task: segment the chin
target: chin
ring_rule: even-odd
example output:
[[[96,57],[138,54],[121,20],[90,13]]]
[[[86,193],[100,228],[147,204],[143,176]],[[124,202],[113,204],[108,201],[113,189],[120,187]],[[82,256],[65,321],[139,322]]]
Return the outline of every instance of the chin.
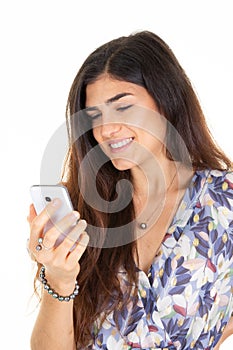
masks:
[[[113,159],[115,160],[111,160],[114,167],[120,171],[128,170],[132,169],[135,165],[135,164],[129,161],[122,159]]]

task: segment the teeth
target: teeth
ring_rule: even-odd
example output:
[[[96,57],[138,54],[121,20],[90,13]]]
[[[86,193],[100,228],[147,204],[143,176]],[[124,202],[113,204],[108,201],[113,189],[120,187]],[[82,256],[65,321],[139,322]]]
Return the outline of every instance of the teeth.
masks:
[[[127,139],[126,139],[120,142],[116,143],[110,144],[110,147],[114,148],[114,149],[122,147],[127,144],[131,142],[133,139],[134,138],[129,138]]]

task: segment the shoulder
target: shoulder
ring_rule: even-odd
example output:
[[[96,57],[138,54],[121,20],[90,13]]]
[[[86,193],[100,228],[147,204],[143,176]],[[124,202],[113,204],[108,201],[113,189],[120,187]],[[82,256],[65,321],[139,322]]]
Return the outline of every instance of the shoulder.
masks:
[[[198,181],[198,183],[202,182],[202,190],[197,205],[194,212],[195,230],[195,235],[197,235],[204,248],[206,242],[203,241],[203,237],[207,240],[212,252],[212,262],[215,258],[216,266],[221,266],[221,261],[225,260],[228,261],[232,270],[233,266],[233,186],[233,171],[205,170],[196,172]]]
[[[231,222],[233,226],[233,171],[206,170],[201,171],[196,171],[194,185],[197,196],[196,210],[200,211],[199,215],[204,217],[208,217],[218,221],[222,224],[225,229]]]
[[[202,171],[196,171],[197,178],[199,178],[199,182],[202,182],[203,189],[201,197],[201,201],[205,206],[205,204],[210,205],[216,207],[224,207],[233,212],[233,170],[222,170],[224,171],[216,170],[204,170]]]
[[[227,230],[233,230],[233,171],[205,170],[201,171],[196,171],[195,185],[196,189],[199,188],[198,195],[196,206],[194,213],[198,215],[204,226],[208,220],[209,227],[214,228],[218,234],[223,234]],[[233,243],[233,236],[232,241]]]
[[[229,201],[233,200],[233,172],[225,170],[226,171],[212,170],[211,170],[208,175],[207,179],[207,183],[209,183],[208,189],[212,196],[217,195],[217,198],[220,199],[220,195],[223,199],[224,197],[229,199]]]
[[[225,182],[227,182],[230,188],[233,189],[233,170],[220,170],[210,169],[207,169],[203,170],[196,170],[196,175],[204,180],[207,180],[208,183],[219,184]]]
[[[228,185],[229,189],[233,190],[233,170],[225,170],[219,171],[221,170],[206,170],[205,173],[208,173],[209,178],[211,178],[213,182],[214,183],[218,184],[222,184],[224,183]],[[226,186],[223,186],[223,190],[226,189]]]

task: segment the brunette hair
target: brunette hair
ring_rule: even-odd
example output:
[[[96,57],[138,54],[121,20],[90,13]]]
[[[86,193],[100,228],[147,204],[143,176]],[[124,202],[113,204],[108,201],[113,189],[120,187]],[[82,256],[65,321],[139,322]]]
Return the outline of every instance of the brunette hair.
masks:
[[[192,165],[195,169],[200,170],[209,168],[223,170],[231,168],[231,162],[214,141],[208,128],[200,105],[189,80],[170,48],[163,40],[152,32],[143,31],[113,40],[96,49],[85,61],[79,71],[73,83],[69,94],[67,106],[67,124],[70,141],[70,147],[65,165],[66,183],[74,206],[92,227],[86,229],[91,238],[91,242],[80,261],[81,269],[78,278],[80,286],[80,295],[75,299],[74,308],[75,336],[78,348],[86,348],[92,337],[92,328],[95,321],[104,319],[106,315],[114,309],[119,308],[127,302],[129,294],[137,283],[137,272],[135,266],[135,259],[136,247],[134,242],[111,248],[101,248],[96,242],[102,240],[102,246],[108,238],[106,227],[119,227],[132,222],[135,216],[132,201],[128,204],[126,208],[114,214],[95,209],[86,203],[80,189],[80,180],[85,192],[90,190],[89,185],[92,176],[96,176],[96,184],[99,193],[106,201],[111,202],[118,196],[120,201],[125,194],[125,188],[120,188],[116,194],[116,185],[122,178],[132,181],[130,170],[124,171],[118,171],[98,147],[97,143],[93,136],[91,128],[83,134],[81,121],[73,124],[71,117],[85,108],[86,92],[86,86],[96,81],[102,74],[106,74],[115,79],[141,85],[152,96],[159,110],[173,126],[184,141],[190,156]],[[119,282],[118,273],[121,268],[126,270],[129,283],[128,291],[123,293]],[[166,138],[170,144],[168,148],[173,150],[176,160],[182,161],[180,146],[177,140]],[[73,134],[74,130],[80,136],[74,143]],[[134,228],[132,224],[129,228],[129,234],[133,236]],[[86,165],[81,167],[84,156]],[[98,164],[104,164],[99,170]],[[96,152],[90,152],[94,147]],[[166,157],[171,157],[169,151]]]

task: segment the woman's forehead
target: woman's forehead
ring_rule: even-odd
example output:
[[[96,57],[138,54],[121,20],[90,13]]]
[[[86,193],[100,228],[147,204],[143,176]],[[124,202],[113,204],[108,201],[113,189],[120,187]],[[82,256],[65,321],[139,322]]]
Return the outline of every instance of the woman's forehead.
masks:
[[[95,106],[102,104],[107,104],[112,102],[116,102],[123,98],[124,100],[131,99],[134,97],[146,95],[147,91],[142,87],[133,83],[125,81],[110,78],[105,76],[92,83],[87,85],[86,90],[86,107],[90,107]]]
[[[120,94],[124,94],[133,95],[137,93],[139,86],[135,84],[125,81],[114,79],[107,77],[104,76],[92,83],[87,85],[86,90],[86,106],[90,106],[107,102],[107,101],[112,99],[115,96]]]

